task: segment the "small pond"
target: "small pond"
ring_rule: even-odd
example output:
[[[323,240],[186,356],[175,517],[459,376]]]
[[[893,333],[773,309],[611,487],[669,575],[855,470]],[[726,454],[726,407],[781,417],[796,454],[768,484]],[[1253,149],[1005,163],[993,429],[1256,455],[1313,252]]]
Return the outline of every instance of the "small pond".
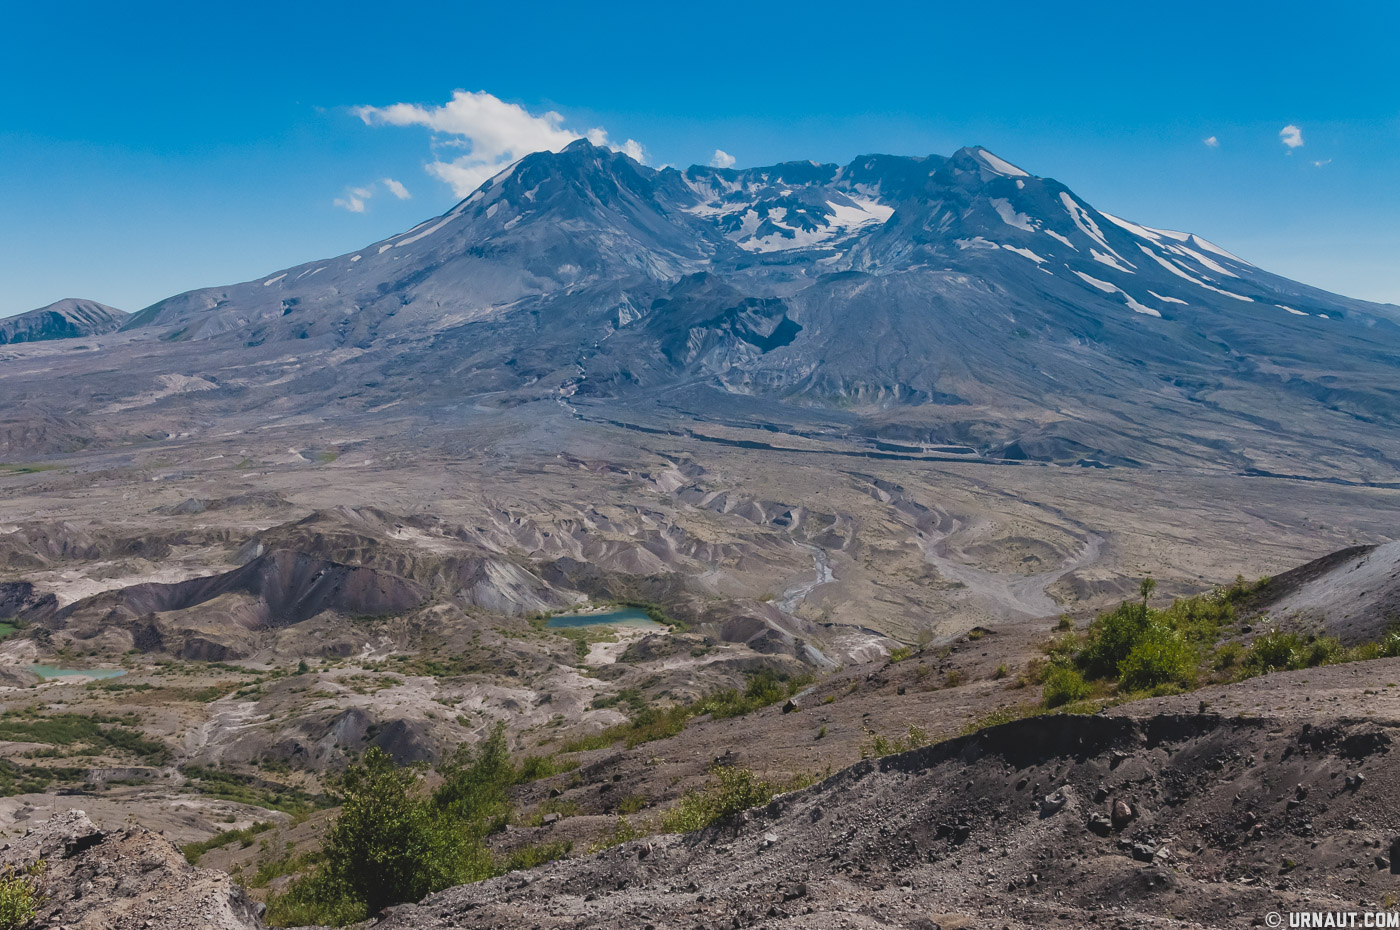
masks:
[[[609,625],[648,630],[664,630],[665,626],[652,620],[644,611],[634,608],[623,608],[610,611],[562,615],[550,617],[545,625],[549,628],[568,628],[598,625]]]
[[[116,668],[70,669],[38,664],[28,666],[30,670],[44,680],[49,680],[66,677],[79,676],[84,676],[96,679],[108,679],[118,677],[126,674],[126,669]]]

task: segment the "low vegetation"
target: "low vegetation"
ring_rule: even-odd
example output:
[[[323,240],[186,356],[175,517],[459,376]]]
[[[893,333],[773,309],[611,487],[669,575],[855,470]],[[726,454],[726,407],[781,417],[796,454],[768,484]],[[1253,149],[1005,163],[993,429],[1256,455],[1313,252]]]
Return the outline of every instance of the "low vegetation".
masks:
[[[559,842],[519,848],[504,856],[495,856],[485,842],[515,816],[508,790],[529,776],[509,758],[503,724],[477,747],[464,747],[437,771],[442,781],[432,792],[426,789],[427,770],[420,766],[400,766],[375,747],[334,782],[332,789],[342,808],[311,871],[291,883],[285,892],[269,898],[268,922],[280,926],[316,924],[339,926],[361,920],[393,904],[418,900],[432,891],[539,864],[568,854],[570,844]]]
[[[692,719],[707,715],[714,719],[723,719],[743,715],[790,698],[813,681],[811,675],[789,676],[762,669],[751,676],[744,690],[726,689],[707,696],[691,704],[661,708],[643,704],[639,707],[633,702],[633,716],[629,722],[569,742],[560,747],[562,752],[575,752],[603,748],[621,742],[629,748],[648,742],[673,736],[681,733]]]
[[[0,930],[17,930],[30,924],[34,918],[40,899],[39,877],[45,868],[42,860],[26,868],[18,868],[12,865],[5,865],[0,871]]]
[[[186,780],[186,787],[203,795],[299,816],[329,805],[332,801],[324,795],[313,795],[301,789],[257,776],[188,764],[179,770]]]
[[[1099,615],[1082,633],[1073,633],[1073,624],[1059,623],[1059,634],[1046,643],[1047,658],[1028,669],[1029,680],[1042,684],[1043,707],[1075,710],[1091,699],[1116,701],[1188,691],[1205,685],[1236,681],[1262,674],[1390,656],[1400,656],[1400,629],[1390,630],[1380,641],[1346,648],[1336,638],[1272,629],[1259,633],[1246,643],[1238,639],[1249,630],[1240,626],[1237,606],[1270,583],[1268,577],[1250,584],[1239,578],[1234,584],[1200,595],[1175,599],[1168,607],[1156,609],[1148,603],[1156,584],[1149,578],[1141,583],[1138,599],[1124,601],[1116,608]]]
[[[867,733],[871,738],[869,743],[861,744],[861,758],[873,758],[907,751],[930,745],[931,741],[927,733],[922,729],[914,725],[910,725],[906,734],[894,737],[888,737],[867,729]]]
[[[264,821],[255,823],[246,828],[223,831],[203,841],[187,844],[180,848],[190,865],[198,865],[200,859],[205,853],[237,842],[243,849],[251,845],[255,837],[271,829],[273,824]]]
[[[31,709],[0,713],[0,740],[40,743],[68,749],[67,754],[77,756],[113,752],[132,755],[151,765],[163,765],[170,759],[170,750],[164,743],[146,738],[135,726],[140,720],[133,715],[118,717],[70,713],[43,715]]]
[[[811,783],[810,779],[801,777],[784,782],[774,782],[761,779],[750,770],[744,768],[723,767],[716,769],[710,783],[703,788],[689,790],[677,804],[662,815],[659,823],[662,833],[684,833],[702,829],[748,809],[766,804],[777,794],[803,787]]]

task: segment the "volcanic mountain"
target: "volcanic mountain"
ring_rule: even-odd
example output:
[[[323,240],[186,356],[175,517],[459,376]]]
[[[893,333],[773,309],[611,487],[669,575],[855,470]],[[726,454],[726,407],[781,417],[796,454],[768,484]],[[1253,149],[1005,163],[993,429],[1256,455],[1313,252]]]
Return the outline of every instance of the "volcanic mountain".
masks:
[[[90,300],[68,298],[38,309],[0,320],[0,345],[70,338],[108,333],[118,329],[127,321],[128,313]]]
[[[132,316],[112,353],[141,359],[116,386],[109,365],[45,363],[63,374],[70,405],[28,394],[45,415],[80,419],[104,397],[111,410],[138,402],[145,413],[169,411],[171,431],[202,429],[232,412],[337,419],[395,406],[397,415],[548,402],[577,415],[662,430],[710,422],[784,433],[862,440],[875,449],[1098,466],[1185,465],[1374,482],[1400,480],[1397,372],[1400,308],[1341,297],[1273,275],[1193,234],[1156,228],[1100,212],[1058,181],[1035,176],[978,146],[944,157],[864,156],[843,167],[798,161],[763,168],[658,170],[581,139],[560,152],[528,155],[439,217],[353,253],[289,268],[243,284],[185,292]]]

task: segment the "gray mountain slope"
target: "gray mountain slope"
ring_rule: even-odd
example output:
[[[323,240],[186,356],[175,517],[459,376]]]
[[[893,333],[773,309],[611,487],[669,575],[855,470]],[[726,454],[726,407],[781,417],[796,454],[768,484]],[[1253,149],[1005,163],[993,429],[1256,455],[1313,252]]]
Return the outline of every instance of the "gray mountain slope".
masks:
[[[393,404],[398,414],[456,408],[465,397],[490,397],[493,405],[554,401],[583,416],[659,425],[681,418],[908,443],[965,445],[986,457],[1088,465],[1196,465],[1375,482],[1400,480],[1400,448],[1391,433],[1400,409],[1395,360],[1400,354],[1400,309],[1341,297],[1272,275],[1191,234],[1146,227],[1099,212],[1057,181],[1028,174],[979,147],[923,158],[871,155],[842,166],[798,162],[753,169],[653,169],[581,140],[561,152],[529,155],[441,216],[357,252],[280,271],[254,281],[180,294],[148,308],[127,322],[125,348],[158,383],[142,390],[179,393],[182,423],[204,422],[242,410],[273,416],[347,416]],[[65,385],[79,397],[110,394],[111,379],[75,362]]]
[[[61,339],[103,334],[119,329],[129,319],[126,312],[89,300],[68,298],[38,309],[0,320],[0,345]]]

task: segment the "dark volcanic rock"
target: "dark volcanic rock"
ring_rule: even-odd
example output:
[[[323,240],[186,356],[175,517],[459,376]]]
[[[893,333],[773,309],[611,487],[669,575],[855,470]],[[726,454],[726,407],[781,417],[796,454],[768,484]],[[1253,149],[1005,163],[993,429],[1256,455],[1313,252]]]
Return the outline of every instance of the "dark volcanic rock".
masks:
[[[818,784],[695,834],[649,838],[589,856],[442,892],[377,922],[376,930],[436,930],[525,926],[545,928],[768,927],[811,930],[937,925],[1076,929],[1101,922],[1103,907],[1114,907],[1112,925],[1248,927],[1268,910],[1297,910],[1334,894],[1354,901],[1349,862],[1367,862],[1393,837],[1345,827],[1361,813],[1389,820],[1400,797],[1400,773],[1382,765],[1370,770],[1382,808],[1340,791],[1316,820],[1320,843],[1289,825],[1287,806],[1302,785],[1311,796],[1337,788],[1331,776],[1346,762],[1338,742],[1322,744],[1305,759],[1284,753],[1304,729],[1298,722],[1167,714],[1140,718],[1068,715],[1027,719],[903,754],[860,763]],[[1133,799],[1134,816],[1117,839],[1109,834],[1107,816],[1096,812],[1092,831],[1076,816],[1041,817],[1044,808],[1093,796],[1102,784]],[[1279,861],[1308,864],[1290,871],[1287,886],[1274,887]],[[1167,795],[1173,802],[1141,810],[1135,798]],[[1240,840],[1250,822],[1265,827],[1264,839]],[[1060,785],[1049,801],[1035,786]],[[1248,818],[1239,800],[1242,790],[1252,799]],[[1203,757],[1225,760],[1219,768],[1199,765]],[[1247,756],[1274,761],[1250,766]]]

